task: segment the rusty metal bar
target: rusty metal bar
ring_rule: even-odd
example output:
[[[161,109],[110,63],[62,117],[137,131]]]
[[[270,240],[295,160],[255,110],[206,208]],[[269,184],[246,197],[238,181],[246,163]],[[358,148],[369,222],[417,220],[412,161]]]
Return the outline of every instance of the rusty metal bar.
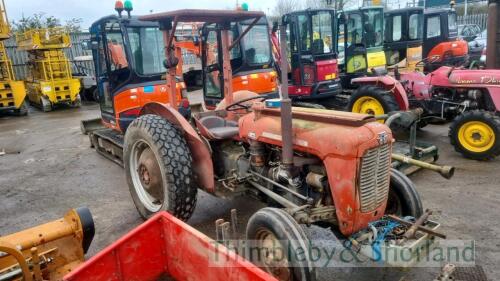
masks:
[[[253,22],[237,37],[229,47],[229,51],[233,49],[233,47],[237,45],[245,35],[249,32],[251,28],[257,24],[261,17],[256,17]]]
[[[279,184],[279,183],[272,180],[253,171],[250,171],[251,174],[256,176],[278,187],[282,189],[303,200],[307,201],[308,199],[308,198],[290,189],[283,185]]]
[[[248,181],[250,184],[266,195],[280,204],[286,207],[286,208],[293,209],[299,208],[299,206],[290,201],[276,193],[261,185],[253,181]]]
[[[232,70],[230,60],[229,45],[230,39],[229,41],[230,35],[229,37],[230,23],[222,27],[221,36],[223,62],[223,69],[224,91],[224,97],[228,105],[233,103],[233,97],[232,76]],[[231,112],[228,113],[232,114]]]
[[[281,118],[282,150],[282,162],[283,166],[286,170],[290,170],[293,164],[293,143],[292,120],[292,110],[291,101],[288,94],[288,53],[286,41],[286,26],[281,24],[280,29],[280,34],[281,50],[280,50],[282,59],[281,60],[281,89],[280,93],[281,101]]]
[[[418,226],[418,230],[437,237],[444,239],[446,239],[446,235],[443,234],[435,231],[424,226],[420,226],[422,225]],[[413,224],[396,216],[392,215],[388,215],[388,217],[392,220],[404,225],[408,226],[412,226]]]

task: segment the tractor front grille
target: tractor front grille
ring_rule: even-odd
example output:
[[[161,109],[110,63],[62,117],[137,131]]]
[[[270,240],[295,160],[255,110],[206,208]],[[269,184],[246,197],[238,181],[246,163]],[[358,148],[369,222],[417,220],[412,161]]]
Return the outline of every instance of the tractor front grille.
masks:
[[[360,169],[358,189],[359,195],[360,196],[361,212],[369,212],[374,210],[387,200],[389,188],[390,179],[389,175],[391,166],[391,144],[387,143],[378,147],[367,150],[361,160]]]

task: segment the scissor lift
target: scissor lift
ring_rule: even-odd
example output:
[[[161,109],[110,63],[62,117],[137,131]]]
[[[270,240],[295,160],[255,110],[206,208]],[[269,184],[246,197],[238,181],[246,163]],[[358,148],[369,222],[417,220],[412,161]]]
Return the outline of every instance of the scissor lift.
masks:
[[[28,111],[25,103],[26,91],[23,81],[16,81],[11,62],[7,55],[4,43],[5,40],[10,38],[11,34],[4,3],[3,0],[0,3],[0,111],[12,111],[17,115],[26,115]]]
[[[45,111],[51,111],[55,105],[66,103],[73,107],[79,107],[81,103],[79,94],[81,85],[79,79],[73,78],[69,61],[65,55],[63,49],[71,46],[70,36],[66,29],[59,27],[54,28],[40,29],[33,29],[16,35],[16,39],[19,49],[27,51],[30,71],[30,78],[26,80],[27,86],[28,98],[31,103],[38,106]]]

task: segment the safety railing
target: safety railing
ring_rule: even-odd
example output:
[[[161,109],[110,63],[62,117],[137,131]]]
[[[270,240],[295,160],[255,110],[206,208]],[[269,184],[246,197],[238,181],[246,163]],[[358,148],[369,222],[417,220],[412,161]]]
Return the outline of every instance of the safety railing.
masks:
[[[16,38],[17,44],[19,49],[24,50],[35,50],[52,49],[56,49],[67,48],[71,46],[70,36],[66,28],[60,27],[55,28],[33,29],[16,34]]]

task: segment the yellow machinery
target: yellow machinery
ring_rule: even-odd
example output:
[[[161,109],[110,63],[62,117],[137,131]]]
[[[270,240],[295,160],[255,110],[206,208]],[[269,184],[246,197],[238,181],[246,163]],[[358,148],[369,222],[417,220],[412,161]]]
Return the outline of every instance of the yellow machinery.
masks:
[[[79,107],[81,103],[79,94],[81,85],[79,79],[73,78],[70,64],[64,53],[63,49],[71,46],[70,36],[66,29],[60,27],[55,28],[43,29],[33,29],[16,35],[17,44],[19,49],[24,50],[28,52],[29,65],[31,76],[26,82],[28,91],[28,98],[31,103],[40,107],[45,111],[51,111],[54,105],[65,103],[75,107]]]
[[[84,255],[88,249],[95,233],[94,224],[90,211],[86,208],[71,209],[63,218],[6,236],[0,236],[0,280],[22,280],[29,281],[34,280],[38,281],[47,280],[62,280],[62,277],[75,268],[84,261]]]
[[[3,41],[11,37],[10,29],[3,0],[0,2],[0,111],[13,111],[17,115],[25,115],[28,113],[27,106],[25,102],[26,92],[23,81],[16,81],[11,62],[8,57],[4,45]]]

